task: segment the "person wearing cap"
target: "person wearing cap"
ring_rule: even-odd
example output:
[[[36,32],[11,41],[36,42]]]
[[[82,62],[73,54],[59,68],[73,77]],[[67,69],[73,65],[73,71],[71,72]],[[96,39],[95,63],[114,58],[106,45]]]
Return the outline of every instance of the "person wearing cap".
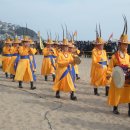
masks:
[[[76,77],[77,80],[80,79],[79,74],[79,68],[77,64],[74,65],[74,66]],[[78,56],[80,54],[80,50],[78,48],[74,47],[73,52],[73,54]]]
[[[11,45],[12,47],[12,42],[10,38],[7,38],[5,41],[5,43],[3,49],[3,53],[2,51],[3,55],[3,56],[2,60],[3,58],[2,63],[2,68],[4,73],[5,71],[5,75],[7,79],[8,78],[8,74],[7,69],[11,59],[12,54],[11,56],[11,52],[12,48]]]
[[[57,57],[59,53],[58,47],[59,45],[58,41],[55,41],[53,45],[53,48],[55,51],[56,52],[55,55]]]
[[[56,59],[59,54],[59,44],[58,40],[55,40],[53,46],[53,48],[55,52],[54,56],[55,56],[54,61],[55,63],[54,64],[55,68],[55,72],[57,67]]]
[[[34,81],[36,81],[36,75],[34,74],[36,71],[36,61],[34,56],[37,52],[36,48],[35,47],[34,41],[31,39],[30,40],[30,59],[32,66],[33,73]]]
[[[12,56],[9,64],[8,65],[7,72],[11,74],[13,79],[14,82],[14,79],[15,75],[18,62],[20,58],[18,48],[19,50],[19,44],[22,42],[17,38],[15,38],[13,44],[11,51]]]
[[[42,64],[41,72],[42,73],[40,74],[45,76],[45,81],[49,80],[47,78],[48,75],[52,74],[53,82],[55,79],[55,68],[56,70],[55,63],[56,53],[52,46],[53,45],[53,41],[52,40],[48,38],[46,45],[46,46],[42,51],[44,56]]]
[[[18,65],[16,71],[15,80],[18,81],[19,81],[19,88],[20,88],[24,87],[22,86],[22,82],[30,82],[30,85],[32,90],[37,88],[33,86],[35,85],[33,83],[34,79],[33,74],[32,64],[30,58],[30,39],[26,36],[25,36],[22,41],[22,43],[23,45],[19,47],[20,61],[19,59]]]
[[[73,100],[77,100],[77,97],[74,95],[75,89],[76,91],[75,87],[74,82],[72,78],[71,71],[71,65],[75,64],[74,63],[73,57],[72,56],[68,51],[68,41],[67,39],[63,39],[62,50],[62,52],[60,52],[57,58],[57,62],[56,77],[53,87],[53,89],[56,93],[56,98],[60,98],[60,91],[67,92],[71,93],[70,94],[70,99]]]
[[[106,80],[107,67],[108,61],[107,57],[106,52],[103,48],[104,48],[104,43],[105,43],[103,39],[101,37],[101,33],[100,24],[99,26],[100,34],[99,34],[96,26],[96,40],[94,49],[92,51],[92,57],[91,72],[90,76],[91,80],[91,84],[94,88],[94,95],[95,95],[99,96],[98,89],[100,86],[105,87],[106,92],[105,95],[108,96],[108,94],[109,86],[108,88],[109,83],[107,79]]]
[[[72,54],[72,57],[75,56],[74,50],[75,48],[74,44],[71,42],[69,42],[68,48],[68,52],[69,52],[71,56]],[[76,78],[76,73],[75,68],[76,64],[72,64],[74,65],[71,65],[71,72],[73,81],[75,82]]]
[[[107,73],[107,77],[108,79],[112,76],[112,72],[114,67],[117,66],[121,67],[123,69],[127,68],[129,74],[130,72],[129,73],[130,63],[130,57],[127,52],[128,46],[129,43],[130,45],[130,41],[128,41],[127,28],[127,21],[125,16],[124,15],[124,20],[125,24],[124,25],[124,29],[119,41],[118,42],[118,51],[114,54],[113,54],[109,64],[108,67]],[[122,88],[118,88],[115,84],[113,80],[113,76],[110,84],[110,87],[108,99],[108,104],[111,106],[113,106],[113,113],[116,114],[120,114],[118,110],[119,103],[120,104],[128,103],[128,115],[130,118],[130,85],[129,83],[125,83],[123,87]]]

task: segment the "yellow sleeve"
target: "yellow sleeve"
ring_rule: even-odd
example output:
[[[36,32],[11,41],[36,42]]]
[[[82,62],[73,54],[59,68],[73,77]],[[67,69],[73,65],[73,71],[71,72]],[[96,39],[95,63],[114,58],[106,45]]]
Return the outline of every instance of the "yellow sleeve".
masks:
[[[30,48],[30,54],[31,54],[35,55],[37,51],[36,50],[35,48]]]
[[[107,70],[107,75],[112,75],[112,71],[116,63],[115,62],[115,56],[113,55],[109,63]]]
[[[104,49],[104,53],[105,55],[104,56],[107,62],[107,66],[108,64],[108,59],[106,51]]]
[[[53,48],[53,53],[54,51],[53,55],[56,56],[57,56],[56,49]]]
[[[35,55],[37,53],[37,49],[35,48],[34,47]]]
[[[77,49],[77,54],[79,55],[80,54],[80,50]]]
[[[11,51],[10,47],[4,47],[3,50],[3,54],[10,54],[10,49]]]
[[[4,55],[6,51],[6,48],[4,46],[2,51]]]

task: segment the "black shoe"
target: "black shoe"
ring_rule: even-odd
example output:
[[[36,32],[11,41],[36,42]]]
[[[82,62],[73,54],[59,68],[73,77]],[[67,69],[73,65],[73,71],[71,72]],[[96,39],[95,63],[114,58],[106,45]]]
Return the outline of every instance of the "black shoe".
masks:
[[[22,81],[19,81],[19,88],[23,88],[22,85]]]
[[[53,82],[55,81],[55,74],[52,74]]]
[[[109,92],[109,87],[107,85],[105,88],[106,92],[105,95],[108,96]]]
[[[119,115],[120,114],[118,110],[113,110],[113,113],[117,115]]]
[[[8,78],[8,73],[5,73],[6,78]]]
[[[78,97],[74,96],[74,92],[71,92],[70,99],[76,101],[78,99],[76,98]]]
[[[119,115],[120,114],[118,110],[118,106],[114,106],[113,109],[113,113],[117,115]]]
[[[130,111],[128,111],[128,117],[130,117]]]
[[[36,87],[32,87],[29,89],[33,90],[37,88]]]
[[[81,78],[77,75],[79,74],[76,74],[76,80],[80,79]]]
[[[29,89],[33,90],[37,88],[33,86],[33,82],[30,82],[31,88]]]
[[[128,117],[130,117],[130,103],[128,103]]]
[[[99,96],[101,95],[98,93],[98,89],[96,88],[94,88],[94,95]]]
[[[76,77],[77,80],[81,79],[79,78],[81,77]]]
[[[60,98],[60,92],[58,91],[56,91],[56,98]]]
[[[94,95],[99,96],[101,95],[98,93]]]
[[[45,81],[47,81],[47,76],[45,76]]]
[[[11,73],[10,75],[10,79],[13,79],[13,75]]]
[[[15,75],[13,75],[12,78],[13,79],[12,82],[15,82],[14,77],[15,79]]]

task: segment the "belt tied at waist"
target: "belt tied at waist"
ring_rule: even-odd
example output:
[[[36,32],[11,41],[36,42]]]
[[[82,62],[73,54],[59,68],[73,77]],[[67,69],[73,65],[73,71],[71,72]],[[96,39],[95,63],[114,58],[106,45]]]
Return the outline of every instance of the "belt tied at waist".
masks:
[[[56,58],[56,56],[52,55],[47,55],[49,56],[44,56],[44,58]]]
[[[3,54],[3,56],[9,57],[13,56],[10,54]]]
[[[19,54],[17,53],[13,54],[11,55],[13,56],[19,56]]]
[[[29,59],[29,55],[24,55],[26,56],[20,56],[21,59]]]

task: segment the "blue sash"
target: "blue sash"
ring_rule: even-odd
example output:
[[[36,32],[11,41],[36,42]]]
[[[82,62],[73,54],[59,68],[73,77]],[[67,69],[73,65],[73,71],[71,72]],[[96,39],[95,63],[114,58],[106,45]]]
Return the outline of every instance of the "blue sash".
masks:
[[[34,55],[30,55],[33,57],[31,65],[34,65],[32,66],[33,78],[35,82],[36,80],[36,75],[34,73],[33,66],[35,70],[36,68],[36,63]],[[30,62],[31,62],[31,61],[30,60]]]
[[[49,56],[44,56],[44,58],[51,58],[49,57],[53,58],[56,58],[56,56],[52,55],[47,55]]]
[[[17,52],[17,54],[13,54],[13,56],[17,56],[16,60],[15,58],[14,67],[15,71],[16,71],[18,64],[18,63],[20,59],[20,56]]]
[[[44,57],[45,58],[50,58],[51,62],[52,65],[55,70],[56,70],[56,68],[54,64],[53,58],[55,58],[57,57],[53,55],[49,55]]]
[[[29,55],[24,55],[26,56],[21,56],[21,59],[30,59]]]
[[[70,66],[68,66],[66,70],[64,72],[60,78],[61,81],[66,75],[67,75],[70,70]]]
[[[30,63],[31,73],[32,71],[33,80],[36,81],[36,75],[34,73],[31,61],[29,55],[24,55],[26,56],[21,56],[21,59],[29,59]]]
[[[76,76],[76,75],[75,71],[74,66],[72,66],[71,73],[73,81],[74,83]]]
[[[3,56],[9,57],[13,56],[10,54],[3,54]]]
[[[20,54],[16,53],[14,54],[11,55],[13,56],[18,56]]]
[[[34,55],[32,55],[33,59],[32,63],[33,62],[34,69],[36,69],[36,63]]]
[[[67,68],[60,78],[61,81],[68,73],[69,72],[71,76],[73,84],[74,84],[74,87],[76,87],[74,83],[75,79],[75,73],[74,66],[72,67],[72,71],[69,64]]]
[[[107,65],[107,61],[103,61],[101,62],[97,62],[102,65]]]

